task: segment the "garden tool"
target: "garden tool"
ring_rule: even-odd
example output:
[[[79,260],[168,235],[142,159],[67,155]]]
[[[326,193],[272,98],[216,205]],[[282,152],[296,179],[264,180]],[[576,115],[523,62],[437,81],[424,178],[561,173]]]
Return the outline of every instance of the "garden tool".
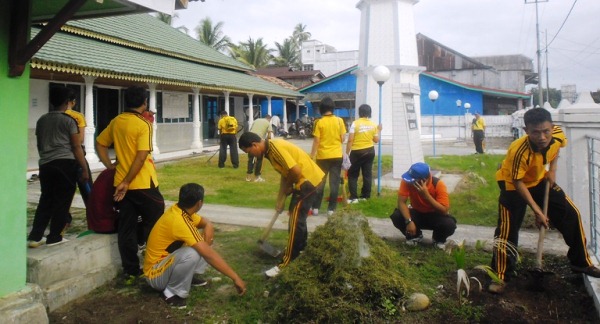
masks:
[[[276,210],[271,220],[261,236],[258,241],[259,246],[261,250],[270,255],[276,258],[280,257],[282,252],[281,250],[269,244],[266,240],[270,233],[272,229],[274,224],[278,217],[280,213],[278,210]],[[285,205],[285,196],[284,199],[284,207]]]
[[[542,259],[544,242],[546,231],[546,226],[541,226],[539,230],[539,234],[536,255],[536,263],[534,269],[530,270],[531,280],[529,284],[529,289],[535,291],[545,291],[544,282],[544,276],[552,273],[543,270],[543,263]],[[548,206],[549,194],[550,186],[548,181],[546,180],[544,196],[543,207],[543,213],[547,218]]]

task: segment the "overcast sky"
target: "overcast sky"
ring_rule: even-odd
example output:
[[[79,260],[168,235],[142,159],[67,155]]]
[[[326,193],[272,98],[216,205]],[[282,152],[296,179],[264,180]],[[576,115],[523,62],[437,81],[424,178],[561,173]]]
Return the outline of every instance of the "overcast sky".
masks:
[[[312,38],[335,47],[338,51],[358,49],[360,12],[356,7],[357,0],[207,0],[203,2],[190,2],[187,10],[178,11],[179,18],[174,20],[173,26],[184,25],[190,29],[190,35],[196,36],[194,30],[200,20],[209,16],[214,22],[224,22],[223,32],[235,43],[261,37],[271,48],[275,48],[274,42],[281,42],[292,34],[294,26],[299,23],[305,24]],[[414,5],[415,30],[467,56],[514,54],[523,54],[534,60],[534,68],[537,69],[536,48],[535,4],[525,4],[525,0],[421,0]],[[563,84],[576,84],[578,92],[585,90],[596,90],[600,88],[600,0],[550,0],[538,4],[541,44],[542,50],[545,46],[547,29],[549,47],[548,52],[550,86],[557,89]],[[575,6],[559,34],[554,38],[570,10],[574,2]],[[546,69],[545,52],[542,58],[542,71]],[[542,84],[546,86],[545,71]]]

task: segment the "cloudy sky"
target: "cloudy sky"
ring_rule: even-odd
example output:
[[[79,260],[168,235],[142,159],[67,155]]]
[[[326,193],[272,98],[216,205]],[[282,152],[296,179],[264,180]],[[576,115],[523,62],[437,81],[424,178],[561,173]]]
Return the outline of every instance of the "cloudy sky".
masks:
[[[306,25],[313,38],[335,47],[338,51],[358,49],[360,11],[356,8],[357,0],[207,0],[203,2],[190,2],[187,10],[178,11],[179,18],[175,19],[173,26],[184,25],[190,29],[190,35],[196,36],[194,30],[200,20],[208,16],[215,22],[224,22],[223,32],[235,42],[245,41],[250,37],[256,39],[261,37],[271,48],[275,48],[274,42],[282,43],[284,39],[290,36],[296,24],[301,23]],[[523,54],[533,59],[537,70],[535,3],[525,4],[525,0],[421,0],[414,5],[415,30],[467,56],[514,54]],[[547,30],[550,86],[557,89],[563,84],[577,84],[577,91],[600,89],[600,0],[550,0],[538,4],[541,44],[545,48]],[[543,52],[541,70],[545,71],[546,58]],[[546,76],[542,82],[546,87]]]

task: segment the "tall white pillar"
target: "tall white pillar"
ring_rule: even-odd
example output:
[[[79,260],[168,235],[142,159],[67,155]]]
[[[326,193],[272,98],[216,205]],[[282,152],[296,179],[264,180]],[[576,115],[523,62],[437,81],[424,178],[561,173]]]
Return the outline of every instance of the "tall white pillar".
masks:
[[[272,113],[272,102],[271,100],[272,96],[267,96],[267,101],[268,99],[267,103],[268,107],[267,114],[268,114],[272,116],[273,116]]]
[[[388,143],[393,141],[393,177],[398,178],[415,162],[423,161],[423,153],[420,141],[420,135],[418,123],[418,117],[420,113],[420,100],[419,73],[425,69],[418,66],[418,59],[414,23],[413,5],[419,0],[360,0],[356,6],[361,12],[361,17],[359,43],[359,59],[357,72],[356,103],[357,107],[365,103],[370,105],[372,109],[372,120],[379,121],[379,87],[372,77],[372,71],[376,66],[383,65],[389,68],[391,75],[390,79],[382,86],[382,125],[381,140]]]
[[[296,115],[296,120],[300,119],[299,101],[299,99],[297,98],[295,99]]]
[[[228,91],[223,91],[223,92],[225,99],[225,106],[224,108],[226,112],[230,115],[231,115],[230,113],[229,98],[230,92]]]
[[[157,111],[156,104],[156,84],[152,83],[148,83],[149,90],[150,94],[149,103],[149,107],[150,111],[154,112],[156,116]],[[155,118],[153,124],[153,129],[152,140],[153,150],[152,154],[155,155],[161,154],[159,148],[157,144],[157,118]]]
[[[84,112],[86,124],[84,139],[86,158],[89,163],[95,163],[100,161],[96,153],[95,148],[95,131],[96,131],[94,119],[93,85],[96,77],[88,76],[83,76],[85,83],[85,103]]]
[[[249,93],[250,94],[247,94],[249,100],[248,107],[249,120],[248,121],[248,126],[250,129],[254,121],[254,115],[253,98],[253,94]]]
[[[193,149],[202,149],[203,147],[201,136],[201,131],[200,108],[201,96],[199,93],[201,88],[192,88],[193,94],[194,94],[193,101],[193,136],[192,134],[193,139],[190,147]]]
[[[567,147],[561,149],[556,176],[558,185],[569,195],[571,199],[580,211],[582,223],[589,243],[592,237],[591,232],[590,184],[590,175],[589,171],[590,163],[588,148],[588,135],[595,136],[600,133],[600,105],[595,103],[588,92],[580,94],[578,99],[573,105],[561,108],[554,112],[552,117],[555,124],[560,125],[568,140]],[[596,154],[595,159],[597,164],[599,158]]]

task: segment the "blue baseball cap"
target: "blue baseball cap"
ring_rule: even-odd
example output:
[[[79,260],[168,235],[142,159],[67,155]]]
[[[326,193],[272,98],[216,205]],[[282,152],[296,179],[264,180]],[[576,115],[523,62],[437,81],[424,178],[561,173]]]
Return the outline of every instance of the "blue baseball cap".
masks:
[[[407,172],[402,175],[402,179],[407,182],[411,183],[418,179],[428,179],[430,175],[430,168],[426,163],[420,162],[416,162],[418,163],[413,164]]]

